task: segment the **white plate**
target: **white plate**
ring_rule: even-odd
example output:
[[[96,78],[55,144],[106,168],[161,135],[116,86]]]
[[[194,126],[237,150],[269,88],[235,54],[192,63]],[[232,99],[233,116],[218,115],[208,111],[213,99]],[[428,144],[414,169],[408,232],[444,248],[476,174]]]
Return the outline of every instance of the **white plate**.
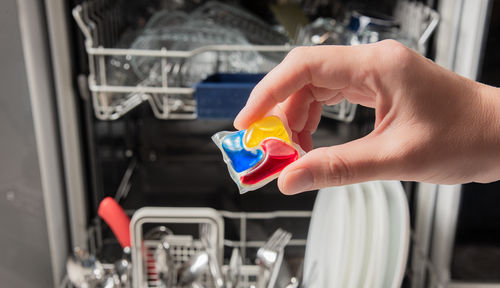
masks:
[[[380,184],[375,182],[361,183],[364,192],[367,205],[367,249],[365,253],[364,265],[362,275],[362,281],[359,287],[370,288],[377,288],[382,287],[385,274],[387,253],[388,245],[387,241],[388,237],[388,217],[386,196]]]
[[[348,288],[356,288],[360,282],[366,243],[365,241],[366,227],[366,207],[364,194],[360,184],[355,184],[346,186],[350,200],[350,223],[349,227],[350,234],[348,242],[349,258],[345,263],[347,266],[343,287]]]
[[[363,191],[366,207],[365,246],[361,270],[361,276],[359,279],[358,287],[370,287],[370,283],[373,283],[374,276],[376,267],[375,266],[377,244],[377,237],[376,233],[377,231],[375,228],[377,220],[377,216],[375,208],[374,192],[373,187],[370,183],[361,183],[360,185]]]
[[[350,234],[349,232],[350,208],[348,193],[347,189],[343,186],[341,187],[337,187],[330,193],[330,211],[328,219],[331,221],[331,225],[328,226],[329,232],[327,239],[326,253],[324,253],[326,267],[324,267],[326,276],[327,276],[326,287],[342,287],[347,268],[346,265],[349,257],[347,248]]]
[[[348,201],[347,192],[344,187],[331,187],[319,190],[314,206],[308,233],[304,263],[304,286],[310,288],[337,287],[341,287],[340,277],[342,262],[342,254],[345,238],[345,222],[347,221]]]
[[[382,184],[386,193],[389,209],[389,224],[390,222],[389,241],[390,249],[388,252],[388,264],[383,287],[392,288],[400,288],[404,276],[406,265],[408,252],[410,223],[409,222],[409,211],[407,199],[403,187],[399,181],[384,181]]]
[[[322,250],[326,236],[326,227],[328,223],[325,217],[328,211],[328,207],[329,203],[327,197],[329,196],[320,190],[317,194],[309,226],[304,260],[303,275],[303,287],[325,287],[325,278],[322,272],[320,272],[318,268],[324,265],[323,260],[324,260]]]
[[[386,193],[380,181],[372,182],[375,189],[376,201],[376,205],[379,217],[378,226],[375,226],[379,233],[376,266],[376,271],[373,285],[371,287],[378,287],[385,288],[384,283],[387,267],[387,261],[389,250],[389,210]]]

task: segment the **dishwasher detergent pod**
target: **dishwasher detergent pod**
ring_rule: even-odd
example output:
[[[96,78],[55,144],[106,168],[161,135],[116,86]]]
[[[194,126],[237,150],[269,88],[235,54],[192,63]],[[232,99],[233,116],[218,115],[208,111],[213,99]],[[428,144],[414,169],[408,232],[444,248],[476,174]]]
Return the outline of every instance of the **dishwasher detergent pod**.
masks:
[[[288,165],[296,160],[304,153],[299,146],[293,143],[290,139],[288,132],[279,118],[275,116],[269,116],[251,124],[246,130],[230,132],[228,131],[221,131],[212,136],[212,139],[222,152],[224,160],[228,167],[229,172],[232,178],[238,186],[240,193],[244,193],[260,188],[278,177],[280,172]]]

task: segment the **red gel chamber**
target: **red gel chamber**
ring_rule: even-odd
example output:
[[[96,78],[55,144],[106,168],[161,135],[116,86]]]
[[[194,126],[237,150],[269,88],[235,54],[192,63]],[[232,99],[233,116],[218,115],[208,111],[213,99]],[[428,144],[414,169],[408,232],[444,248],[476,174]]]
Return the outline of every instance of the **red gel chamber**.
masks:
[[[261,146],[264,151],[265,159],[255,168],[246,174],[240,177],[241,183],[245,185],[253,185],[266,179],[283,170],[288,165],[298,159],[298,151],[290,145],[280,140],[270,138],[262,141]]]

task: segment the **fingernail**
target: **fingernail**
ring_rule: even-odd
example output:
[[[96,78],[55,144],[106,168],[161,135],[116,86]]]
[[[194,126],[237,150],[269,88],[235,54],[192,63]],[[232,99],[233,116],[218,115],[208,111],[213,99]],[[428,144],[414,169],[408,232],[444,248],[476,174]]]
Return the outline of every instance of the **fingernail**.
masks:
[[[284,193],[291,195],[306,191],[312,188],[314,179],[313,175],[309,169],[305,168],[300,168],[287,173],[284,180]]]

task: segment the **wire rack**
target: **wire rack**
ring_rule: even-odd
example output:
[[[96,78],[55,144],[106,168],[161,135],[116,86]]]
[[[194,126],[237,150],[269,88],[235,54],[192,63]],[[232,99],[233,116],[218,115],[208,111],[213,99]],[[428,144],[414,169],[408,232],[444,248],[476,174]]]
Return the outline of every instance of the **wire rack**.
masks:
[[[184,236],[173,236],[168,238],[168,242],[170,245],[170,249],[174,264],[176,268],[181,267],[183,263],[187,262],[190,258],[194,256],[199,252],[203,250],[203,246],[201,241],[192,239],[194,238],[186,235]],[[146,278],[147,283],[147,287],[161,287],[162,284],[158,277],[157,273],[147,273]],[[145,250],[146,255],[154,255],[156,248],[161,243],[158,241],[145,241],[144,244]],[[208,268],[203,273],[199,282],[203,284],[204,287],[210,287],[211,283],[209,276]]]
[[[221,251],[229,252],[234,248],[239,248],[244,262],[240,275],[239,288],[252,287],[259,281],[258,266],[253,265],[256,250],[264,245],[266,239],[276,227],[281,227],[295,234],[287,247],[293,251],[300,250],[299,254],[305,251],[307,227],[312,213],[311,211],[297,211],[291,210],[267,212],[236,212],[203,208],[181,208],[155,207],[149,212],[142,216],[141,226],[147,227],[143,232],[149,231],[156,226],[164,225],[168,227],[175,224],[190,223],[200,224],[207,223],[207,219],[214,219],[220,229],[217,234],[221,241],[213,240],[219,243],[217,254],[221,256],[222,270],[226,272],[229,255]],[[431,281],[430,288],[447,287],[447,282],[438,275],[425,244],[421,241],[426,238],[425,233],[418,236],[412,228],[411,237],[411,260],[407,265],[405,278],[410,281],[401,287],[420,287],[413,284],[414,279],[424,280],[422,273]],[[174,263],[177,268],[205,247],[199,239],[197,233],[191,234],[182,233],[170,235],[168,239],[174,259]],[[107,238],[103,240],[102,222],[99,218],[95,218],[88,230],[89,253],[93,255],[100,255],[108,246],[103,243],[117,245],[116,240]],[[142,255],[154,255],[154,249],[158,246],[159,240],[143,240],[143,246],[145,250]],[[158,275],[144,273],[147,285],[134,287],[159,287]],[[213,287],[210,275],[207,270],[200,280],[207,287]],[[256,224],[258,227],[273,226],[267,228],[268,232],[256,235],[255,230]],[[65,276],[59,287],[73,288]],[[136,229],[132,229],[134,238],[141,238],[145,234]],[[113,263],[102,263],[105,269],[113,271]],[[137,214],[140,210],[130,210],[126,212],[130,216]],[[409,193],[417,193],[417,191],[412,192],[410,185],[406,185],[405,190]],[[419,202],[422,207],[429,206]],[[232,228],[233,233],[224,233],[231,230]],[[131,263],[136,267],[137,261]],[[177,216],[172,220],[172,215]],[[179,211],[176,215],[173,211]]]
[[[194,240],[188,236],[177,236],[169,239],[169,243],[171,247],[175,267],[178,268],[196,254],[204,249],[200,240]],[[238,287],[255,287],[258,281],[259,269],[257,265],[242,265],[239,276]],[[198,282],[203,287],[214,287],[208,268],[202,274]],[[150,288],[162,287],[162,284],[155,273],[149,273],[147,276],[147,287]],[[144,244],[148,253],[152,255],[155,251],[156,248],[159,243],[158,241],[147,241]],[[223,265],[222,270],[224,274],[227,272],[228,265]]]
[[[93,1],[86,1],[74,8],[72,14],[85,39],[85,48],[88,55],[89,70],[88,83],[92,96],[93,107],[97,118],[101,120],[116,120],[145,101],[149,103],[155,116],[160,119],[196,119],[196,102],[193,97],[194,88],[169,85],[169,79],[172,75],[172,71],[180,71],[179,59],[189,59],[206,52],[215,52],[217,56],[224,55],[224,52],[232,52],[236,51],[247,52],[280,52],[284,54],[294,47],[287,45],[209,45],[186,51],[161,48],[157,50],[149,49],[110,48],[118,41],[118,32],[124,29],[123,24],[116,18],[120,18],[119,11],[120,0],[108,5],[91,5]],[[113,57],[122,57],[129,60],[134,58],[149,59],[154,59],[161,65],[158,76],[161,80],[159,85],[151,83],[150,79],[143,79],[135,85],[113,85],[109,80],[108,61]],[[107,25],[101,21],[102,18],[109,19]]]
[[[161,283],[157,275],[144,267],[147,262],[144,255],[153,255],[160,241],[156,239],[152,240],[144,239],[145,227],[153,227],[161,225],[168,227],[173,225],[198,224],[203,225],[209,223],[213,232],[211,238],[213,243],[221,243],[217,247],[216,255],[219,255],[219,263],[227,263],[229,259],[224,259],[224,248],[239,248],[245,265],[242,265],[238,288],[255,287],[259,278],[259,267],[253,264],[253,256],[247,249],[256,249],[263,246],[269,235],[265,235],[263,239],[248,240],[249,233],[248,228],[248,221],[287,220],[293,220],[301,218],[308,222],[311,216],[311,211],[295,211],[255,212],[240,212],[218,211],[207,208],[150,208],[146,207],[137,211],[131,221],[132,237],[132,258],[135,287],[160,287]],[[205,248],[198,236],[195,232],[194,234],[169,235],[167,239],[175,267],[178,268],[192,257]],[[230,239],[220,239],[224,233],[224,220],[239,222],[238,240]],[[199,282],[204,287],[215,287],[208,270],[203,273]],[[305,249],[306,239],[295,238],[290,241],[288,245]],[[228,265],[222,265],[221,269],[224,273],[228,269]],[[137,243],[142,243],[138,247]]]
[[[283,211],[252,213],[242,212],[217,211],[225,220],[235,220],[240,223],[240,227],[238,241],[231,239],[224,239],[223,243],[225,248],[239,248],[245,260],[244,264],[241,268],[239,284],[239,288],[253,287],[257,284],[259,275],[259,267],[256,265],[250,265],[252,262],[252,256],[247,250],[250,248],[256,248],[260,247],[264,244],[265,240],[253,241],[248,240],[247,222],[252,220],[301,219],[309,220],[312,213],[309,211]],[[172,253],[176,267],[180,266],[191,257],[203,249],[202,242],[190,235],[174,235],[169,238],[169,242],[172,246]],[[422,247],[413,231],[411,232],[412,249],[412,258],[419,259],[423,266],[419,268],[431,278],[433,284],[430,288],[446,287],[446,283],[436,274],[436,270],[426,251]],[[90,248],[90,253],[96,256],[103,247],[103,243],[100,221],[96,218],[93,225],[88,230]],[[147,276],[147,288],[160,287],[157,275],[153,274]],[[144,246],[151,256],[159,242],[152,240],[144,241]],[[204,284],[204,287],[213,287],[208,271],[205,271],[201,278],[200,282]],[[306,239],[301,239],[293,238],[289,244],[289,246],[303,247],[305,250]],[[405,273],[408,279],[412,279],[417,272],[410,262]],[[59,285],[60,288],[73,288],[66,275]],[[113,270],[113,264],[109,263],[103,263],[104,269]],[[227,271],[227,265],[223,265],[222,269],[224,273]],[[402,287],[411,287],[411,285],[406,285]],[[228,259],[224,259],[225,264]]]
[[[96,5],[95,1],[85,1],[73,9],[72,14],[85,39],[85,49],[88,55],[89,74],[88,79],[88,87],[91,93],[93,106],[96,118],[103,120],[114,120],[118,119],[144,102],[149,103],[154,114],[158,119],[197,119],[196,102],[193,96],[195,89],[191,87],[185,87],[174,84],[170,81],[173,75],[184,69],[179,62],[188,59],[192,59],[204,53],[213,52],[219,57],[224,57],[224,53],[241,52],[259,52],[282,57],[295,46],[287,44],[283,45],[257,45],[253,44],[239,45],[208,45],[187,51],[180,50],[152,49],[111,48],[119,45],[119,32],[125,29],[119,13],[121,2],[120,0],[99,1],[107,4]],[[134,58],[149,59],[145,61],[161,63],[156,76],[161,80],[157,83],[152,83],[151,79],[142,79],[136,83],[116,85],[110,78],[110,74],[124,72],[113,70],[113,59],[125,59],[124,62],[133,61]],[[354,117],[356,106],[346,101],[342,102],[325,110],[324,116],[343,121],[350,122]],[[269,66],[266,70],[261,72],[268,72],[273,66]],[[129,66],[129,62],[123,65]]]
[[[109,48],[119,46],[120,32],[126,29],[120,15],[121,0],[114,0],[98,1],[88,0],[74,8],[72,14],[84,36],[89,68],[88,87],[91,92],[93,105],[96,117],[101,120],[116,120],[144,102],[149,103],[155,116],[160,119],[197,119],[196,101],[193,96],[194,88],[172,83],[172,76],[182,71],[190,68],[183,68],[179,61],[184,62],[188,59],[195,60],[197,56],[210,52],[215,53],[216,57],[222,57],[225,53],[238,52],[261,52],[273,55],[284,55],[295,46],[289,45],[256,45],[248,43],[244,45],[208,45],[189,50],[169,50],[165,48],[153,49],[132,49],[128,46],[121,48]],[[415,40],[417,52],[425,53],[427,41],[435,29],[439,21],[438,13],[421,3],[405,1],[400,1],[395,11],[396,19],[400,24],[402,33]],[[114,71],[108,63],[113,61],[113,57],[123,59],[127,62],[134,59],[140,58],[146,61],[160,63],[156,75],[157,83],[152,83],[150,79],[143,79],[133,83],[113,83],[110,78],[110,74],[124,72]],[[354,118],[356,111],[356,104],[351,104],[345,100],[336,105],[325,108],[323,116],[350,123]],[[273,67],[268,67],[267,71],[259,71],[265,73]]]

